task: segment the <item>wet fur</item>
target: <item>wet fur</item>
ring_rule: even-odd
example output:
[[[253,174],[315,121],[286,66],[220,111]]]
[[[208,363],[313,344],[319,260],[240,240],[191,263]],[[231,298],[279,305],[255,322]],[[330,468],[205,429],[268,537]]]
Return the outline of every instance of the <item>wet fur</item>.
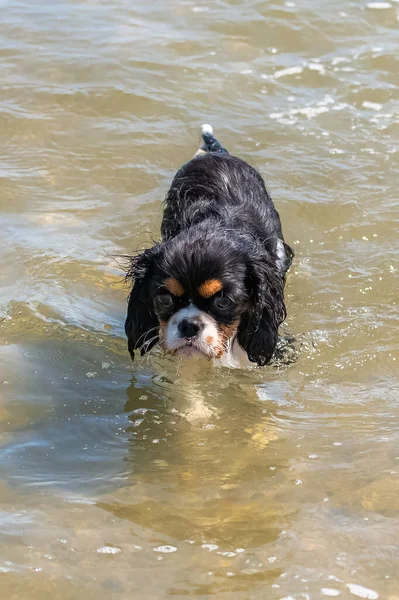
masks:
[[[131,260],[128,278],[133,284],[128,304],[128,312],[125,328],[128,339],[128,348],[133,360],[135,348],[141,348],[142,355],[157,343],[156,328],[159,322],[152,299],[162,276],[175,276],[186,290],[203,283],[205,271],[207,279],[218,278],[223,271],[223,278],[234,286],[238,301],[234,313],[220,322],[221,327],[228,327],[238,319],[237,339],[240,345],[246,352],[250,361],[263,366],[272,358],[278,339],[278,328],[286,316],[284,297],[285,274],[291,263],[293,252],[284,242],[279,216],[267,191],[262,177],[255,169],[240,159],[225,153],[220,154],[208,152],[191,160],[177,172],[165,200],[161,229],[162,241]]]

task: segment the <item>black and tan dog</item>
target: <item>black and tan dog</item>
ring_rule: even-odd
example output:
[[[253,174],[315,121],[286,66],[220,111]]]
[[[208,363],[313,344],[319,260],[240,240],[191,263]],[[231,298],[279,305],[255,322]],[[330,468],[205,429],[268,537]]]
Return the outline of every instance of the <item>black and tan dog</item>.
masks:
[[[206,124],[202,128],[203,144],[195,156],[178,171],[166,197],[161,231],[163,241],[132,258],[128,277],[133,282],[125,327],[129,351],[133,359],[135,348],[143,354],[159,343],[165,351],[181,357],[203,356],[229,366],[264,365],[272,358],[278,339],[278,329],[286,315],[284,296],[285,277],[293,256],[292,250],[284,241],[279,215],[259,173],[244,161],[229,154],[214,137],[212,127]]]

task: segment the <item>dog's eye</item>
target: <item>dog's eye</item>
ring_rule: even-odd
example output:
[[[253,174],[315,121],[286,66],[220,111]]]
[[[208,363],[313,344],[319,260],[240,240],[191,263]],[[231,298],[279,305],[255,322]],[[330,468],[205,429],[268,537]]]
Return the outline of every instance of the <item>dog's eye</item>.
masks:
[[[229,308],[230,307],[232,303],[231,299],[226,296],[221,295],[216,298],[215,299],[214,304],[217,308],[221,310],[225,310]]]
[[[160,293],[162,294],[158,294],[156,298],[158,303],[159,303],[162,307],[167,308],[171,307],[173,303],[173,299],[171,295],[168,293]]]

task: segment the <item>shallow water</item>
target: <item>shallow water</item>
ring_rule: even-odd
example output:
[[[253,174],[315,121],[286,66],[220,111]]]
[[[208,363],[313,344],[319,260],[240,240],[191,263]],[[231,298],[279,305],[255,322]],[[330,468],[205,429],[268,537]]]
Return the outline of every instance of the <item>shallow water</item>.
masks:
[[[1,3],[0,190],[0,597],[38,599],[211,598],[260,599],[318,599],[329,596],[397,599],[399,595],[398,218],[398,2],[287,1],[225,0],[128,2],[127,0]],[[158,235],[162,199],[175,171],[197,149],[199,125],[210,121],[224,145],[262,171],[282,218],[286,239],[297,251],[288,280],[286,332],[296,336],[296,362],[280,361],[266,368],[230,372],[200,364],[186,365],[157,356],[130,364],[123,332],[126,293],[119,256],[138,249]]]

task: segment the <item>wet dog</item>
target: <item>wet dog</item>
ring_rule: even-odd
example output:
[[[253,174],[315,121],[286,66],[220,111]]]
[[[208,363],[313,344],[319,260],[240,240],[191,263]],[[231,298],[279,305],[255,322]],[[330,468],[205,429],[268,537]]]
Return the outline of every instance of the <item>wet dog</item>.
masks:
[[[202,356],[228,366],[265,365],[272,358],[278,339],[278,329],[286,316],[284,293],[286,273],[292,261],[293,251],[284,241],[280,219],[259,172],[242,160],[229,154],[216,139],[211,125],[203,125],[202,130],[203,144],[195,156],[177,172],[165,200],[160,242],[132,258],[127,277],[133,284],[129,298],[125,330],[132,359],[137,348],[143,355],[158,343],[167,353],[188,358]]]

